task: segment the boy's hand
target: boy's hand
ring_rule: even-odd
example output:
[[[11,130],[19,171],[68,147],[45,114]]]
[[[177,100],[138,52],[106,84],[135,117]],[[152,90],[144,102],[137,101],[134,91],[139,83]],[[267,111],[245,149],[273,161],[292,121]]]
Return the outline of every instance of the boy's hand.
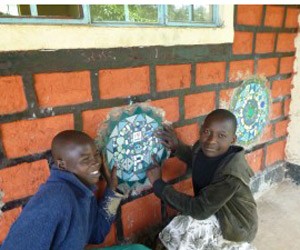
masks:
[[[152,166],[148,169],[147,174],[148,178],[152,185],[153,185],[153,183],[157,180],[162,178],[162,175],[161,168],[158,162],[155,158],[153,154],[152,157],[152,162],[153,160]]]
[[[173,152],[174,152],[177,150],[179,143],[179,139],[178,139],[174,129],[171,125],[164,124],[163,126],[163,130],[158,130],[155,134],[157,137],[161,139],[161,142],[165,147]]]

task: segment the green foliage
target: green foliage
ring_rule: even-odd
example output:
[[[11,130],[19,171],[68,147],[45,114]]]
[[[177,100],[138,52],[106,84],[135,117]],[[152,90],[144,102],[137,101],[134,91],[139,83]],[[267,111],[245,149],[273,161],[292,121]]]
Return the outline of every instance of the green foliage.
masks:
[[[141,23],[153,23],[158,22],[158,5],[128,5],[128,20],[126,20],[126,10],[125,5],[116,5],[108,4],[106,5],[90,5],[90,8],[92,21],[125,21]],[[205,22],[212,21],[212,7],[206,8],[202,5],[168,5],[168,20],[172,22],[188,22],[192,21],[199,22]],[[189,11],[191,7],[192,17],[190,21]]]
[[[124,5],[91,5],[90,7],[92,20],[95,21],[125,21],[125,10]],[[129,20],[132,22],[157,22],[158,18],[158,10],[157,5],[129,5]]]
[[[158,10],[157,5],[129,5],[129,11],[130,21],[137,22],[157,22],[158,20]]]
[[[187,5],[183,5],[179,7],[180,6],[174,5],[168,5],[168,19],[169,21],[180,22],[185,22],[189,21],[189,6]]]
[[[124,5],[91,5],[90,8],[91,15],[92,21],[125,21]]]
[[[212,6],[209,7],[209,11],[202,5],[197,5],[193,6],[193,21],[202,22],[207,22],[212,21]]]

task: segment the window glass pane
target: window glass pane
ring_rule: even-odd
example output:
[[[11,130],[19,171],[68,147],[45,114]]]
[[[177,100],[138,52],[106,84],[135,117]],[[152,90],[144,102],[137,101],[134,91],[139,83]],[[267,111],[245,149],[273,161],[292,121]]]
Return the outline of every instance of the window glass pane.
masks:
[[[125,21],[124,5],[90,5],[90,7],[91,17],[92,21]]]
[[[213,20],[213,6],[211,5],[193,5],[193,21],[200,22],[212,22]]]
[[[158,6],[156,5],[129,5],[129,18],[131,22],[132,22],[153,23],[158,22]]]
[[[38,15],[39,16],[47,17],[64,18],[75,18],[73,19],[81,18],[82,14],[81,7],[80,5],[37,5]]]
[[[82,17],[82,10],[81,5],[37,5],[37,7],[38,17],[59,18],[72,18],[76,19]],[[30,5],[0,5],[0,16],[5,17],[14,17],[16,16],[31,17]]]
[[[30,16],[31,14],[30,5],[18,5],[19,7],[19,12],[21,16]]]
[[[173,22],[188,22],[189,20],[189,11],[190,5],[168,5],[168,21]]]
[[[0,16],[3,17],[16,16],[20,16],[18,5],[0,5]]]

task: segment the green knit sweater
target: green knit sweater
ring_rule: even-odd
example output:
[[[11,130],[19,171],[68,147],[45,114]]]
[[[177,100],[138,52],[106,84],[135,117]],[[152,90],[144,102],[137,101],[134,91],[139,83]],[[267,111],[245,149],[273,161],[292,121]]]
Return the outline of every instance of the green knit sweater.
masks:
[[[197,196],[193,197],[177,191],[170,185],[160,185],[159,182],[154,184],[154,189],[157,195],[168,204],[176,209],[184,215],[189,215],[196,219],[203,220],[215,214],[219,221],[223,236],[227,240],[239,242],[244,241],[251,242],[254,238],[256,234],[258,225],[258,221],[256,204],[249,186],[250,177],[254,174],[248,165],[245,158],[243,147],[233,146],[232,153],[224,157],[214,175],[210,184],[202,189]],[[196,157],[200,150],[200,146],[198,142],[193,148],[181,144],[176,152],[177,157],[187,163],[189,167],[195,167],[195,163]]]

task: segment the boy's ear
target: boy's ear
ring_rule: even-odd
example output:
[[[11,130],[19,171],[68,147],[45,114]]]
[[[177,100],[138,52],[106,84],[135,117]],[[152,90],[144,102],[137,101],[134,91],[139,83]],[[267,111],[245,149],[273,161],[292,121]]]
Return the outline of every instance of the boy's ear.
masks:
[[[231,143],[232,144],[234,144],[237,140],[237,136],[235,135],[234,134],[233,139]]]
[[[58,161],[56,162],[59,169],[64,170],[66,170],[66,165],[65,161],[58,159],[60,160],[56,160]]]

